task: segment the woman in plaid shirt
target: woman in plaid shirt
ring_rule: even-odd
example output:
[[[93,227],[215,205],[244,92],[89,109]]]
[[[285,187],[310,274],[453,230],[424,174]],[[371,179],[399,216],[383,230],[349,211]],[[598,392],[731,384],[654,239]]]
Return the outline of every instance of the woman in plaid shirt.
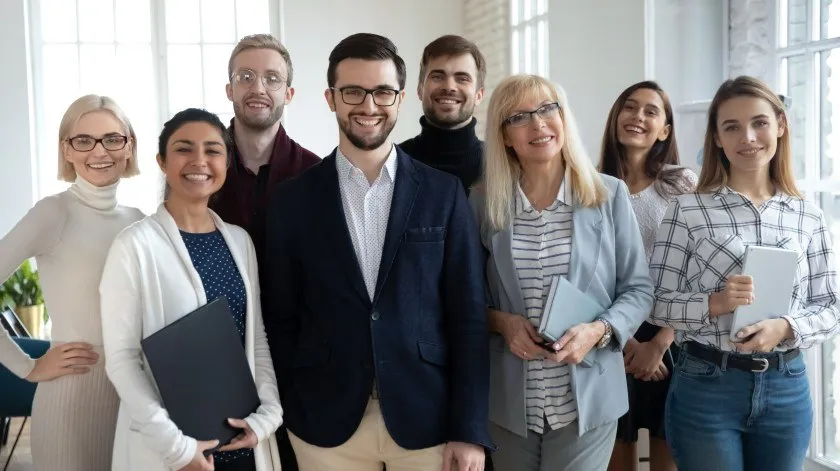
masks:
[[[835,262],[824,216],[815,205],[804,200],[796,186],[791,164],[790,130],[781,100],[766,84],[748,76],[726,81],[719,89],[710,106],[698,192],[678,197],[670,206],[657,233],[650,264],[655,290],[654,323],[674,328],[676,341],[682,347],[666,404],[666,434],[680,471],[704,470],[801,470],[809,443],[812,420],[812,408],[802,349],[827,340],[839,332]],[[746,245],[770,245],[799,251],[797,278],[787,316],[762,321],[737,331],[738,344],[729,342],[734,308],[754,301],[752,279],[740,273]]]

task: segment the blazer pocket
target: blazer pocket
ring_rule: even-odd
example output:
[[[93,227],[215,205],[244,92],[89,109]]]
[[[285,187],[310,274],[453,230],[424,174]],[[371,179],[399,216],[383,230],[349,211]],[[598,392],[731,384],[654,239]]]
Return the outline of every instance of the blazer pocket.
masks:
[[[446,227],[422,227],[420,228],[415,228],[407,229],[404,236],[406,242],[439,242],[445,240],[446,232]]]
[[[295,352],[293,360],[293,368],[303,368],[319,366],[326,364],[328,362],[330,351],[328,346],[324,346],[321,348],[303,348]]]
[[[432,364],[440,366],[446,366],[448,362],[448,349],[446,346],[423,341],[418,341],[418,346],[420,357],[425,361]]]

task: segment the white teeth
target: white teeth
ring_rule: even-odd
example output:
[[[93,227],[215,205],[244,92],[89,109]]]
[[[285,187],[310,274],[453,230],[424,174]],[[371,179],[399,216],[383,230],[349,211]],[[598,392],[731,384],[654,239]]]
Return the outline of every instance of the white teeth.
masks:
[[[641,128],[637,126],[625,126],[625,130],[629,132],[635,132],[633,133],[643,134],[645,133],[644,129]]]
[[[102,163],[97,163],[87,164],[89,168],[98,169],[103,169],[112,167],[115,164],[112,162],[100,162]]]
[[[545,143],[551,140],[551,136],[548,136],[541,138],[530,141],[531,144],[540,144]]]
[[[247,106],[253,108],[260,108],[260,109],[264,108],[268,108],[269,107],[265,104],[261,103],[248,103]]]
[[[750,149],[738,152],[741,154],[752,155],[754,155],[755,154],[761,150],[761,148],[753,148],[755,149]]]
[[[356,117],[355,120],[357,123],[363,126],[370,127],[377,125],[382,120],[378,118],[372,119],[365,119]]]
[[[201,181],[205,181],[209,180],[210,176],[205,174],[185,174],[184,176],[187,180],[199,182]]]
[[[457,102],[456,100],[448,99],[438,99],[438,102],[442,104],[457,104]]]

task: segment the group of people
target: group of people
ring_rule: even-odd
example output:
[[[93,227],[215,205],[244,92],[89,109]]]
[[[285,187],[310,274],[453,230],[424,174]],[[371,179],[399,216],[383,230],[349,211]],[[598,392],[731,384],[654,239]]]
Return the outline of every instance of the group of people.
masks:
[[[800,470],[810,439],[812,412],[802,350],[838,333],[837,274],[825,217],[798,190],[791,170],[790,125],[778,96],[757,79],[742,76],[722,83],[710,107],[701,176],[679,165],[672,109],[666,93],[653,81],[634,84],[619,95],[608,115],[598,167],[586,154],[564,91],[543,77],[517,74],[502,81],[490,95],[484,143],[476,135],[474,109],[484,98],[485,60],[476,46],[460,36],[446,35],[428,44],[421,57],[417,94],[423,105],[420,135],[396,145],[390,137],[406,94],[406,65],[390,39],[362,32],[344,39],[330,52],[325,97],[338,122],[339,146],[322,160],[288,137],[279,119],[293,97],[291,57],[271,35],[247,36],[231,52],[226,91],[236,113],[228,127],[205,109],[183,109],[166,122],[159,137],[157,162],[167,181],[164,201],[152,216],[116,202],[119,179],[137,174],[136,137],[128,118],[110,97],[84,95],[69,106],[59,129],[59,178],[73,183],[67,191],[41,200],[0,242],[0,278],[10,274],[26,259],[35,256],[53,321],[51,350],[32,360],[8,337],[0,337],[0,363],[19,376],[38,383],[32,418],[32,457],[37,471],[272,470],[507,471],[636,469],[635,443],[640,427],[651,431],[651,470]],[[141,340],[222,295],[228,300],[262,403],[252,415],[228,419],[241,432],[230,444],[185,436],[168,416],[140,347]],[[755,300],[752,279],[740,272],[747,245],[773,245],[800,252],[789,315],[743,328],[737,345],[729,342],[732,310]],[[559,276],[604,308],[595,320],[573,326],[553,344],[537,333],[548,291]]]

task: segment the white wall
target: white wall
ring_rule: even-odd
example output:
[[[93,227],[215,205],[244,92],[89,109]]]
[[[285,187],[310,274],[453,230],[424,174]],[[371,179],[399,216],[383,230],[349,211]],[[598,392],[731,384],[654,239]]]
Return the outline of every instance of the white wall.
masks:
[[[553,0],[549,7],[549,78],[562,86],[568,95],[570,106],[575,114],[587,150],[594,161],[598,161],[598,153],[607,115],[614,100],[622,90],[633,83],[645,79],[645,28],[644,0]]]
[[[425,45],[443,34],[460,34],[462,29],[462,12],[460,2],[449,0],[431,0],[404,2],[392,2],[385,0],[293,0],[284,3],[282,31],[283,41],[289,50],[295,67],[294,86],[296,92],[292,103],[286,108],[284,121],[290,137],[319,155],[327,155],[338,144],[338,130],[334,114],[330,112],[323,95],[327,86],[326,75],[329,54],[335,45],[348,35],[360,32],[376,33],[386,36],[395,43],[407,67],[406,97],[392,136],[397,143],[420,132],[419,118],[422,114],[422,108],[416,92],[420,58]]]
[[[7,233],[32,205],[34,196],[33,161],[30,157],[33,153],[31,114],[31,96],[27,86],[30,69],[27,60],[27,39],[25,15],[25,0],[3,0],[0,4],[0,49],[0,62],[3,72],[0,76],[0,160],[0,237]]]

